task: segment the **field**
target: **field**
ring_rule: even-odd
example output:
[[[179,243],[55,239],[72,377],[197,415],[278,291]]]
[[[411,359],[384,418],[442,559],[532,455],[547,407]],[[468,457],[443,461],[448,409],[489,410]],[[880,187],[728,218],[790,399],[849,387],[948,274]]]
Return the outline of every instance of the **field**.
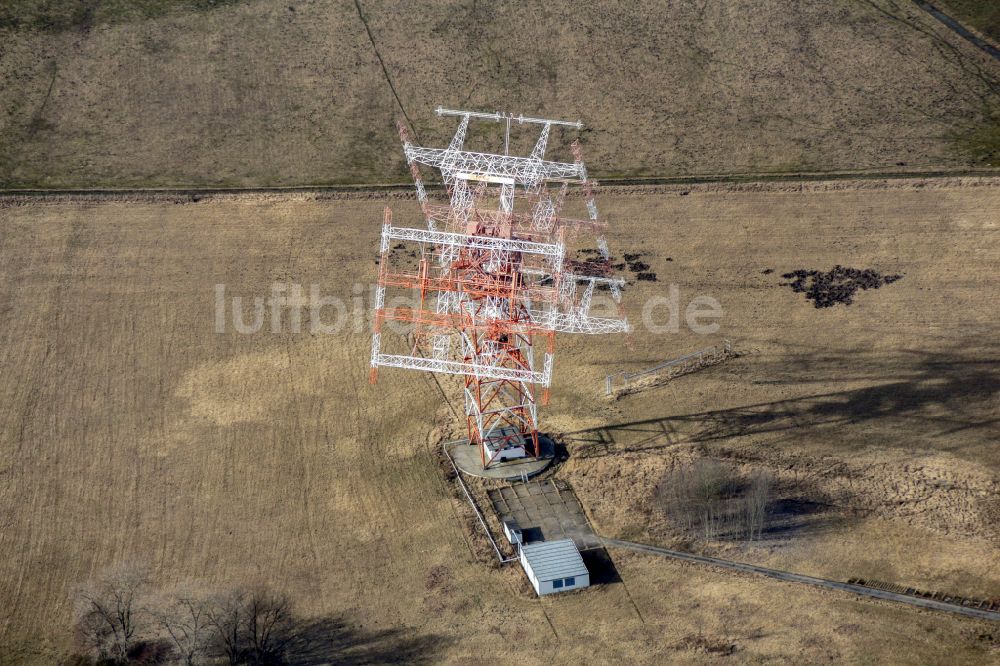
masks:
[[[941,5],[957,18],[976,28],[995,42],[1000,38],[1000,8],[988,0],[945,0]]]
[[[432,115],[436,105],[582,119],[588,162],[598,177],[985,168],[1000,164],[1000,65],[911,3],[900,0],[762,1],[751,3],[678,2],[631,8],[616,2],[512,4],[434,2],[407,9],[382,1],[311,0],[86,2],[13,0],[0,9],[0,188],[301,185],[408,181],[392,123],[404,116],[427,145],[438,145],[452,127]],[[497,148],[498,127],[482,146]]]
[[[1000,401],[996,323],[988,305],[998,285],[988,276],[998,266],[992,185],[927,182],[915,187],[868,190],[808,188],[804,191],[691,192],[672,207],[661,198],[615,201],[616,241],[621,248],[638,238],[658,238],[643,258],[663,281],[680,285],[682,309],[696,294],[716,297],[726,313],[715,336],[635,334],[635,351],[600,352],[607,363],[591,369],[565,404],[582,406],[573,422],[559,423],[574,454],[563,473],[585,496],[601,531],[642,540],[663,527],[651,490],[665,469],[695,457],[710,457],[776,474],[788,500],[788,532],[749,552],[738,549],[731,556],[836,579],[860,576],[986,596],[1000,595],[997,522],[1000,458],[992,444],[1000,433],[996,416]],[[636,369],[713,344],[723,337],[732,339],[742,357],[605,404],[600,413],[585,401],[611,369]],[[857,292],[851,305],[820,309],[787,287],[781,274],[798,269],[828,270],[838,264],[903,276],[877,290]],[[639,282],[632,293],[642,303],[666,287]]]
[[[409,183],[393,123],[402,118],[423,145],[443,145],[455,126],[434,116],[436,106],[584,120],[581,138],[616,261],[627,262],[626,308],[635,330],[628,341],[565,335],[559,339],[552,402],[542,413],[542,428],[559,443],[555,477],[571,485],[598,534],[843,581],[860,577],[976,598],[1000,598],[1000,252],[1000,63],[908,0],[697,2],[396,3],[375,0],[9,0],[0,7],[0,588],[0,664],[60,664],[81,647],[72,614],[78,586],[115,565],[130,564],[151,572],[153,606],[182,588],[216,593],[263,582],[290,595],[298,631],[311,639],[289,663],[702,663],[713,662],[978,664],[1000,659],[1000,634],[993,624],[618,550],[590,590],[537,599],[518,566],[499,567],[448,472],[440,444],[460,436],[456,381],[385,369],[368,384],[371,298],[383,205],[391,204],[398,225],[423,226],[411,192],[334,191],[319,186]],[[697,538],[663,510],[656,491],[664,476],[705,459],[774,480],[771,523],[759,539]],[[739,354],[709,368],[606,397],[605,376],[644,368],[727,340]],[[869,281],[846,302],[818,308],[793,283],[847,268]],[[992,1],[942,0],[940,8],[996,42],[1000,17]],[[707,299],[722,308],[717,329],[700,333],[685,319],[688,306]],[[501,127],[484,124],[466,145],[491,152],[502,148]],[[548,157],[568,160],[572,133],[556,130]],[[19,189],[122,190],[29,195]],[[573,195],[565,213],[586,216],[582,197]],[[515,134],[513,152],[526,152],[533,138]]]
[[[3,661],[49,663],[71,650],[71,588],[112,563],[127,561],[149,565],[163,591],[190,579],[206,590],[265,578],[291,592],[301,617],[329,619],[348,649],[329,658],[479,663],[501,659],[526,663],[711,661],[732,650],[739,661],[977,663],[996,658],[996,629],[988,624],[612,551],[620,581],[558,598],[534,599],[519,569],[494,569],[440,469],[439,446],[453,417],[429,377],[385,370],[376,386],[367,385],[369,335],[361,319],[334,334],[295,332],[285,310],[278,331],[216,332],[216,284],[246,301],[271,295],[274,283],[314,284],[365,313],[383,201],[306,195],[5,199],[0,204],[0,302],[5,310],[0,349],[0,652]],[[999,180],[978,179],[603,190],[613,252],[641,254],[659,280],[633,284],[626,298],[636,330],[631,349],[598,339],[560,339],[552,404],[544,413],[544,427],[564,439],[570,457],[556,473],[573,484],[596,527],[605,534],[669,544],[671,537],[649,499],[662,470],[690,456],[711,456],[771,470],[804,498],[823,496],[829,505],[812,523],[752,546],[712,546],[732,557],[840,579],[861,575],[980,596],[1000,595],[997,540],[1000,388],[996,325]],[[727,337],[745,354],[725,364],[616,400],[603,397],[604,374],[648,365]],[[828,270],[837,264],[904,276],[877,290],[858,292],[852,305],[820,309],[782,284],[781,274],[798,269]],[[652,334],[642,326],[643,306],[672,285],[679,285],[681,309],[696,295],[713,296],[725,310],[717,334]],[[391,201],[398,223],[418,224],[413,200]]]

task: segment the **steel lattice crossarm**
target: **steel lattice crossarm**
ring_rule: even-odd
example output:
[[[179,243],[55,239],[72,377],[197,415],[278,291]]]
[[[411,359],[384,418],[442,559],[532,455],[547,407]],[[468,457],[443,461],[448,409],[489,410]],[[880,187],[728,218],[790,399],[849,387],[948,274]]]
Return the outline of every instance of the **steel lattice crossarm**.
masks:
[[[558,234],[560,230],[565,230],[566,235],[572,236],[587,231],[597,232],[606,228],[607,224],[603,220],[578,219],[556,216],[554,206],[551,211],[546,210],[541,214],[513,213],[474,207],[458,216],[450,205],[426,204],[423,209],[429,228],[436,229],[442,227],[453,231],[460,223],[464,226],[474,225],[492,227],[509,224],[513,233],[525,238],[549,238]]]
[[[594,317],[587,314],[571,313],[564,313],[552,310],[543,312],[532,311],[533,322],[542,329],[559,333],[575,333],[597,335],[628,333],[630,329],[627,320],[622,318]]]
[[[497,251],[516,253],[537,254],[556,260],[562,260],[565,250],[561,243],[551,244],[514,239],[426,230],[387,225],[384,229],[382,239],[383,252],[388,248],[387,244],[393,240],[399,240],[433,244],[442,247],[449,246],[461,249]]]
[[[515,381],[548,386],[551,380],[551,363],[547,364],[545,370],[540,372],[532,370],[500,367],[489,364],[479,364],[439,359],[403,355],[379,354],[377,359],[380,366],[424,371],[486,379]]]
[[[378,284],[387,288],[422,291],[427,297],[440,292],[449,293],[462,293],[472,299],[492,296],[496,291],[495,286],[487,281],[464,275],[452,276],[433,275],[422,268],[415,271],[388,271],[381,275]],[[561,292],[557,287],[531,284],[518,287],[515,300],[529,304],[555,304],[560,302]],[[461,324],[460,320],[448,323]],[[443,313],[435,311],[436,315]]]
[[[378,326],[387,321],[418,325],[425,335],[429,329],[440,329],[442,334],[458,328],[507,335],[527,335],[555,333],[572,333],[597,334],[625,333],[629,330],[627,321],[616,318],[594,317],[579,313],[565,313],[552,310],[525,310],[526,319],[519,321],[474,316],[468,313],[443,313],[431,310],[400,306],[378,310],[376,314]]]
[[[517,299],[525,304],[528,321],[512,323],[507,331],[543,334],[548,332],[593,334],[626,333],[630,330],[627,320],[616,317],[595,317],[583,311],[579,299],[574,299],[566,310],[558,287],[526,285],[518,290]],[[473,298],[492,296],[495,290],[480,280],[436,277],[419,271],[386,273],[378,282],[381,287],[423,290],[425,294],[444,292],[461,292]],[[456,327],[473,327],[496,330],[497,324],[488,320],[480,321],[465,314],[398,307],[378,309],[375,317],[381,316],[382,320],[397,321],[421,326],[448,329]],[[567,276],[563,279],[575,279],[588,284],[617,284],[613,280],[580,276]],[[531,307],[539,304],[547,306],[543,308]],[[561,305],[565,311],[558,310]]]
[[[427,148],[409,145],[404,148],[408,163],[418,163],[441,170],[445,178],[464,176],[466,180],[473,176],[483,179],[487,182],[502,183],[506,180],[511,184],[527,187],[534,187],[544,180],[567,180],[581,182],[586,181],[586,172],[582,164],[572,163],[554,162],[530,158],[445,149]]]
[[[595,285],[623,288],[625,280],[602,276],[582,275],[561,271],[564,248],[561,244],[547,244],[507,239],[398,227],[387,224],[383,226],[381,267],[378,285],[380,292],[390,287],[417,290],[426,298],[433,293],[446,292],[461,293],[467,297],[485,297],[497,295],[497,283],[487,275],[452,274],[448,273],[432,275],[427,264],[416,271],[389,271],[386,254],[393,240],[403,240],[465,250],[486,250],[539,255],[550,261],[552,265],[539,268],[520,266],[521,279],[507,297],[508,302],[523,301],[531,318],[530,325],[519,321],[510,331],[553,332],[599,334],[628,332],[628,323],[625,319],[593,317],[589,315],[589,304]],[[458,317],[444,318],[443,313],[433,312],[440,317],[414,316],[410,321],[415,324],[438,325],[445,328],[477,325],[475,320]],[[543,286],[544,281],[552,282],[554,278],[570,286],[583,282],[587,287],[581,297],[558,286]],[[398,314],[385,314],[386,320],[407,321]],[[532,306],[548,306],[545,310]],[[500,289],[510,288],[502,284]]]

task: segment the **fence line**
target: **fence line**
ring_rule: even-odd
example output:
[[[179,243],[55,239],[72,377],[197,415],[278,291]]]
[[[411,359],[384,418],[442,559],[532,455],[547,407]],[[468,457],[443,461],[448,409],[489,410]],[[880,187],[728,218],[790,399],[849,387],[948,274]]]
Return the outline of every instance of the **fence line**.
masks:
[[[500,564],[508,563],[516,560],[519,558],[504,558],[488,527],[482,514],[462,478],[461,473],[448,450],[447,445],[455,442],[445,442],[442,447],[454,471],[459,484],[464,492],[477,517],[478,520],[484,531],[498,558]]]
[[[695,359],[700,363],[706,356],[715,356],[720,353],[719,345],[714,345],[659,364],[655,366],[633,372],[624,371],[606,376],[605,389],[608,396],[612,395],[614,391],[614,378],[619,377],[624,380],[624,388],[628,388],[630,381],[642,376],[654,374],[667,368],[682,365]],[[720,355],[725,358],[733,355],[732,342],[724,338]]]
[[[1000,612],[964,606],[928,598],[916,597],[870,587],[855,583],[846,583],[773,569],[755,565],[671,550],[640,543],[601,537],[605,545],[627,549],[754,574],[758,574],[782,581],[803,583],[825,588],[850,592],[872,598],[900,602],[930,610],[945,611],[985,620],[1000,621]]]

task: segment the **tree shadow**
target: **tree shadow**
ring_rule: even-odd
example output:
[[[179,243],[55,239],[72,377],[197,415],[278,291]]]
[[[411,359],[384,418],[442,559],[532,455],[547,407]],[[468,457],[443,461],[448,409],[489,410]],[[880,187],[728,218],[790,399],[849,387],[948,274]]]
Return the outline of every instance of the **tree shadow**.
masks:
[[[328,663],[341,665],[366,664],[425,664],[435,663],[441,659],[441,651],[450,643],[450,639],[440,636],[428,634],[418,634],[412,630],[395,629],[365,630],[347,623],[343,618],[333,617],[329,618],[294,619],[289,629],[290,634],[285,645],[283,659],[273,662],[293,666],[302,666]]]
[[[831,525],[841,519],[836,513],[830,511],[833,507],[829,504],[800,497],[785,497],[772,502],[768,509],[767,520],[761,534],[761,540],[772,540],[789,538],[806,531],[814,531],[818,526]]]
[[[565,433],[560,436],[562,441],[572,446],[572,455],[580,458],[599,457],[615,453],[646,452],[670,447],[686,440],[683,433],[679,431],[671,417],[664,417],[617,424]]]
[[[1000,438],[1000,416],[996,416],[995,399],[1000,396],[1000,352],[993,347],[987,354],[962,351],[949,353],[901,352],[886,358],[872,354],[812,354],[807,352],[786,355],[770,361],[758,361],[753,374],[767,377],[765,385],[800,385],[818,382],[827,384],[871,382],[869,386],[813,394],[722,409],[652,418],[565,433],[562,437],[576,457],[597,457],[616,453],[662,449],[681,442],[705,443],[733,438],[794,431],[794,437],[803,437],[818,429],[884,422],[904,435],[907,430],[924,438],[943,437],[961,432],[976,431],[979,438]]]

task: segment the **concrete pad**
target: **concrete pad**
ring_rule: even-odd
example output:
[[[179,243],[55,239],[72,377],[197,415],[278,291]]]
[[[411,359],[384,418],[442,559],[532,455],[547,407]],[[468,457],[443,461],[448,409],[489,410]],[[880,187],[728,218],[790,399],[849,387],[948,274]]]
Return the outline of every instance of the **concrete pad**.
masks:
[[[499,520],[513,519],[521,529],[526,543],[541,540],[553,540],[571,537],[581,550],[599,547],[601,543],[599,538],[595,535],[584,513],[577,497],[565,482],[557,479],[514,484],[511,488],[493,489],[487,492]]]
[[[492,463],[488,468],[483,469],[481,452],[480,448],[469,443],[467,439],[454,441],[446,445],[446,449],[453,459],[456,465],[462,472],[474,476],[502,480],[517,480],[525,477],[530,478],[545,470],[551,463],[554,458],[554,442],[547,437],[539,436],[539,444],[542,455],[538,458],[525,458]]]

